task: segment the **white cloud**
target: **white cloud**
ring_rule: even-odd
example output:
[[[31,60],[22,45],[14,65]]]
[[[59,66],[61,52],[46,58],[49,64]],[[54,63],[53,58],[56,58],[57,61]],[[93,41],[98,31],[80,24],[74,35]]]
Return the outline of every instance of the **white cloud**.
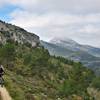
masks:
[[[43,12],[45,11],[49,12],[47,11],[66,12],[79,13],[83,13],[92,12],[90,13],[95,12],[99,12],[100,10],[100,0],[69,0],[71,1],[67,0],[30,0],[32,1],[26,0],[9,0],[9,3],[11,3],[20,7],[29,11]]]
[[[94,25],[90,25],[92,24],[88,25],[87,25],[83,27],[83,28],[78,30],[79,33],[86,33],[90,35],[93,33],[98,34],[100,32],[100,28]]]
[[[99,36],[100,38],[100,28],[99,30],[100,24],[100,0],[60,0],[30,0],[32,1],[26,0],[1,0],[0,3],[0,7],[2,4],[2,6],[8,3],[8,4],[17,6],[18,8],[13,13],[12,11],[10,15],[12,19],[10,22],[17,25],[22,27],[28,30],[36,33],[44,39],[50,39],[53,37],[68,37],[76,40],[80,42],[80,43],[84,43],[100,47]]]
[[[0,8],[7,4],[9,0],[0,0]]]
[[[45,27],[49,25],[50,26],[61,26],[68,25],[77,24],[75,25],[80,24],[99,24],[100,22],[100,13],[96,14],[80,15],[61,13],[47,13],[39,15],[35,13],[33,13],[23,10],[18,9],[16,10],[10,14],[13,20],[11,22],[15,23],[21,26],[21,27],[25,26],[23,27],[33,27],[31,26],[36,27]]]
[[[100,0],[0,0],[0,4],[1,6],[3,2],[3,4],[5,3],[12,4],[17,6],[21,8],[32,12],[33,11],[39,13],[41,12],[42,13],[50,11],[53,12],[53,11],[56,12],[61,12],[76,13],[91,13],[89,12],[94,13],[100,12]]]
[[[91,45],[91,43],[96,46],[100,46],[98,42],[98,44],[96,44],[97,42],[94,42],[95,38],[97,41],[99,41],[99,38],[97,40],[96,38],[99,37],[100,37],[100,30],[99,26],[100,22],[100,15],[99,13],[97,14],[78,15],[76,14],[72,15],[74,14],[59,13],[55,13],[53,12],[47,13],[40,15],[36,14],[23,10],[15,10],[11,15],[13,20],[10,22],[12,23],[20,26],[30,31],[35,32],[44,39],[44,38],[47,39],[47,40],[52,38],[53,37],[68,37],[76,40],[80,42],[81,43],[86,43]],[[92,42],[91,42],[92,40],[94,41]],[[84,40],[86,41],[83,41]]]

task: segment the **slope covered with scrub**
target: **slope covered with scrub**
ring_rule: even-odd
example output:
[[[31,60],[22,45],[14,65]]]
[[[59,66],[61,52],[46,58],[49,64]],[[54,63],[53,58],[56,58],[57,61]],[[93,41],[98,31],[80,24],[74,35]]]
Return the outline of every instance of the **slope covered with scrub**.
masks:
[[[53,57],[49,55],[48,51],[43,48],[44,47],[39,47],[33,48],[28,45],[28,46],[25,44],[18,44],[10,42],[8,42],[4,45],[1,45],[0,50],[0,62],[4,65],[6,73],[5,78],[5,85],[13,99],[16,100],[56,100],[59,98],[62,100],[70,99],[73,100],[78,100],[78,98],[81,98],[83,100],[92,100],[92,97],[88,94],[87,89],[89,87],[91,87],[100,88],[98,81],[96,84],[92,85],[92,81],[95,77],[94,73],[90,70],[84,67],[83,67],[81,63],[75,63],[72,61],[70,61],[60,57]]]
[[[5,70],[5,77],[4,75],[5,82],[5,86],[13,99],[14,100],[94,100],[94,98],[97,100],[98,96],[93,95],[91,89],[97,91],[97,93],[99,93],[100,87],[100,78],[95,76],[95,74],[89,69],[85,67],[80,63],[76,63],[70,60],[65,59],[61,57],[50,56],[49,51],[43,48],[39,43],[39,37],[20,28],[0,21],[0,63],[4,66]]]

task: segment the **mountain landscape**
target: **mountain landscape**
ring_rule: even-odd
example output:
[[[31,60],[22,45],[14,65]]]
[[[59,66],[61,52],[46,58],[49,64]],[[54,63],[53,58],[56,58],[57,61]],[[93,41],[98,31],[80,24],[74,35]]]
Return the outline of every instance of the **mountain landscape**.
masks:
[[[66,38],[55,38],[51,40],[50,43],[55,44],[58,46],[71,49],[73,51],[83,51],[88,53],[94,56],[99,57],[100,57],[100,48],[93,47],[88,45],[82,45],[73,40]]]
[[[4,66],[5,72],[4,78],[5,84],[4,84],[12,99],[13,100],[99,100],[100,96],[100,77],[95,75],[95,73],[90,69],[84,66],[82,63],[78,62],[80,59],[85,63],[86,60],[90,61],[88,62],[95,61],[99,61],[99,57],[98,56],[95,51],[96,50],[91,50],[91,53],[90,53],[86,51],[90,51],[86,49],[84,46],[85,50],[81,50],[82,48],[79,51],[71,45],[73,47],[67,47],[67,43],[65,43],[66,45],[59,44],[53,41],[49,43],[42,41],[40,41],[39,36],[38,36],[33,33],[28,32],[25,30],[21,28],[14,25],[9,24],[2,21],[0,21],[0,63]],[[95,52],[92,56],[91,54],[93,52]],[[74,58],[73,60],[68,57]],[[75,59],[77,62],[72,61]],[[72,40],[71,44],[74,43]],[[76,45],[76,42],[75,44],[72,45]]]
[[[88,45],[82,45],[73,40],[65,38],[66,39],[57,38],[52,39],[50,42],[41,41],[41,44],[47,49],[48,49],[51,55],[60,56],[73,60],[77,62],[81,62],[86,66],[94,70],[97,75],[99,75],[100,73],[100,48],[93,47]]]

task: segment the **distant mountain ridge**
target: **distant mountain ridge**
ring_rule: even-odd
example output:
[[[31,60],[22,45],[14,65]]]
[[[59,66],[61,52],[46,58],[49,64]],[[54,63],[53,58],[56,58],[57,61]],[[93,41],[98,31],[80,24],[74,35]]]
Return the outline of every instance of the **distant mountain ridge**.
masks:
[[[55,38],[53,39],[49,42],[58,46],[68,48],[72,50],[73,51],[79,51],[79,50],[87,52],[92,55],[97,56],[95,57],[100,57],[100,48],[98,48],[88,45],[82,45],[71,39],[65,38],[60,38],[62,39],[58,38]]]
[[[95,74],[99,74],[100,76],[100,66],[99,68],[100,64],[100,48],[97,48],[90,46],[78,44],[78,43],[70,39],[65,40],[64,38],[64,40],[60,40],[60,38],[58,41],[57,37],[55,40],[55,38],[49,42],[41,41],[41,44],[47,49],[48,49],[51,55],[60,56],[70,59],[72,59],[72,60],[81,62],[86,66],[92,69],[97,73]]]

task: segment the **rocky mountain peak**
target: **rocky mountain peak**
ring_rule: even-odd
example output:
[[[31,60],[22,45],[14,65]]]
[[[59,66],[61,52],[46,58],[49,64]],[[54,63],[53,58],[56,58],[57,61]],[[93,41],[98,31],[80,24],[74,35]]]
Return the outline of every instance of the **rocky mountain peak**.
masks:
[[[41,43],[40,42],[39,36],[38,36],[33,33],[28,32],[25,30],[17,26],[10,24],[4,22],[0,20],[0,40],[2,43],[6,43],[6,41],[10,39],[14,41],[18,41],[17,42],[22,44],[27,43],[31,44],[33,48],[34,47],[38,45],[37,44]]]
[[[79,46],[79,44],[75,41],[71,39],[67,38],[54,38],[49,42],[56,45],[62,47],[67,48],[65,47],[70,48],[71,48]],[[77,49],[77,48],[76,47],[76,49]]]
[[[58,38],[52,38],[54,39],[50,40],[50,43],[56,43],[54,44],[63,43],[75,44],[79,44],[77,42],[69,38],[60,38],[56,37]]]

